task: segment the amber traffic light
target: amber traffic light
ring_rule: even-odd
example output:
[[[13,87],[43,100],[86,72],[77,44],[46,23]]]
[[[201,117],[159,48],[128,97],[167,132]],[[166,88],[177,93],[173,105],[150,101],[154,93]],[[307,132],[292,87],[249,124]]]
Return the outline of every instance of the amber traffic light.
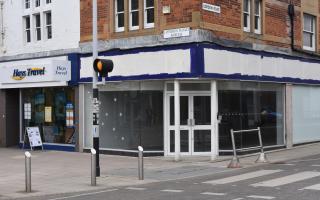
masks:
[[[112,60],[104,59],[95,59],[93,65],[94,70],[102,77],[107,77],[109,72],[112,72],[113,68],[113,62]]]

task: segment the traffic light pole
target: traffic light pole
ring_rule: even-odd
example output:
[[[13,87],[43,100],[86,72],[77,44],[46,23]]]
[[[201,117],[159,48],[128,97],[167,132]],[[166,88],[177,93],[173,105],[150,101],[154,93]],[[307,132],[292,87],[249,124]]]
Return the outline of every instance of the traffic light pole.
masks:
[[[100,175],[99,153],[99,96],[98,89],[97,85],[98,77],[97,73],[93,70],[93,82],[92,80],[93,86],[93,94],[92,98],[93,106],[92,105],[93,113],[93,147],[96,151],[96,176],[99,177]],[[92,40],[93,62],[98,56],[98,51],[97,46],[98,42],[97,33],[97,0],[92,0],[93,12],[92,31],[93,29],[92,35],[93,39]]]

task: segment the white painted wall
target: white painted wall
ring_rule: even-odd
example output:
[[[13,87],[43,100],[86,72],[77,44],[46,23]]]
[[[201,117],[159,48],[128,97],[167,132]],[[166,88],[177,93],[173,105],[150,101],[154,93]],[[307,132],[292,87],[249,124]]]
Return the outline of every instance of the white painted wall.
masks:
[[[190,50],[189,49],[185,50],[160,51],[156,52],[143,52],[136,54],[129,54],[116,56],[102,57],[98,58],[105,59],[109,59],[113,60],[114,64],[114,68],[110,76],[129,76],[151,74],[149,75],[156,74],[165,73],[172,74],[186,72],[190,72],[190,63],[191,65],[190,56]],[[83,78],[92,77],[93,71],[92,62],[92,57],[87,57],[85,58],[81,58],[81,68],[80,77]]]
[[[229,75],[237,73],[244,75],[268,76],[280,78],[286,77],[295,78],[305,79],[320,80],[320,65],[316,63],[305,62],[297,60],[286,59],[277,57],[262,57],[259,55],[245,54],[223,50],[207,49],[204,50],[205,60],[205,73],[216,73],[220,74]]]
[[[45,0],[41,0],[41,8],[35,8],[34,5],[35,0],[30,0],[32,3],[31,8],[26,10],[24,7],[24,0],[4,0],[4,24],[5,32],[4,47],[5,51],[0,51],[0,56],[8,56],[27,53],[41,52],[46,51],[65,49],[76,48],[79,46],[80,36],[80,0],[52,0],[52,3],[46,5]],[[23,16],[32,14],[37,12],[41,13],[42,35],[42,40],[35,42],[35,38],[31,43],[25,44],[24,39],[24,31]],[[48,40],[44,40],[45,28],[43,11],[48,11],[51,10],[52,16],[52,26],[53,38]],[[31,33],[32,37],[35,37],[34,25],[32,15],[31,17]]]

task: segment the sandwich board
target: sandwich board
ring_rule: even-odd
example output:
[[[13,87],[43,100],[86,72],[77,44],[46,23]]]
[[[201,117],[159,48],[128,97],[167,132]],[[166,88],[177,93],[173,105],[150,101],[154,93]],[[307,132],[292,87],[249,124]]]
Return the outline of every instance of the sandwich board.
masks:
[[[26,137],[28,137],[30,145],[31,150],[33,150],[34,147],[38,147],[41,146],[43,151],[43,144],[41,139],[40,130],[39,132],[39,127],[26,127],[24,137],[23,149],[24,149],[25,141],[26,141]]]

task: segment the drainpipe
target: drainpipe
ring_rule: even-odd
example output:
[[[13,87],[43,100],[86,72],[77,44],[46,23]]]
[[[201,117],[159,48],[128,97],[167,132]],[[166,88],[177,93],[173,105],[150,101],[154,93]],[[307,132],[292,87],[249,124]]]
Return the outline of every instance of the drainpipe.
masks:
[[[291,34],[291,49],[293,50],[295,49],[294,44],[294,19],[295,15],[294,4],[293,6],[292,1],[288,6],[288,14],[290,18]]]

